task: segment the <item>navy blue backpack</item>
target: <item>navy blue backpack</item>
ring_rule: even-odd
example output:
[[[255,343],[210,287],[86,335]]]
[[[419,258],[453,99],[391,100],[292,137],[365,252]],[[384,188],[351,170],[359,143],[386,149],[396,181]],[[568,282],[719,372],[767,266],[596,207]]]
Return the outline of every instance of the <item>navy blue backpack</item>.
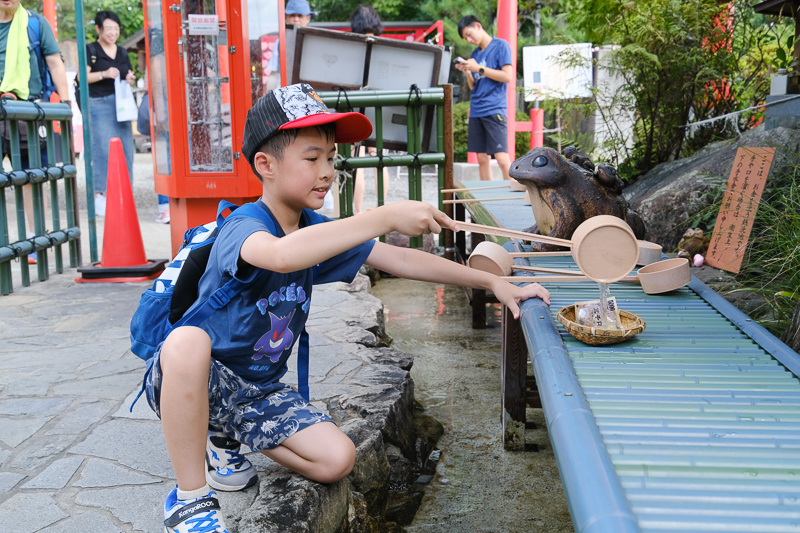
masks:
[[[197,299],[199,282],[208,262],[211,250],[219,231],[226,222],[234,218],[245,216],[258,219],[266,225],[270,233],[276,235],[276,228],[270,216],[260,202],[244,204],[240,207],[224,200],[219,203],[217,219],[210,223],[186,230],[183,243],[177,255],[152,286],[144,292],[131,321],[131,352],[148,362],[148,367],[159,346],[173,329],[184,325],[199,326],[217,310],[225,306],[249,284],[233,278],[218,289],[200,305],[188,312]],[[304,327],[299,339],[298,356],[298,390],[305,399],[309,400],[308,376],[309,338]],[[311,224],[325,222],[324,217],[306,208],[303,213]],[[227,210],[231,211],[227,218],[223,215]],[[261,270],[259,276],[266,271]]]

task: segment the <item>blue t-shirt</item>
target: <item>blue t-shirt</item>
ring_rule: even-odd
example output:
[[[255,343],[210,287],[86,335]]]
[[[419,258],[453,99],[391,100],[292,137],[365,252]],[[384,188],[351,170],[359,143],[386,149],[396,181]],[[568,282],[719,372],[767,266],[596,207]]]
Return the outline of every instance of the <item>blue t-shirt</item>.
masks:
[[[287,274],[267,271],[221,309],[215,312],[201,327],[209,334],[212,344],[212,356],[241,377],[268,391],[287,372],[287,360],[307,320],[313,284],[320,284],[338,281],[351,282],[373,248],[375,242],[370,240],[311,268]],[[198,301],[203,301],[215,290],[234,276],[248,282],[254,279],[259,269],[248,265],[240,270],[240,249],[245,240],[256,231],[269,231],[264,223],[254,218],[238,217],[225,223],[214,243],[206,270],[200,281]],[[286,235],[273,216],[278,238]],[[309,222],[304,212],[299,227],[306,227]]]
[[[46,19],[42,15],[36,14],[34,15],[39,18],[40,32],[40,40],[43,59],[51,55],[60,54],[60,49],[50,26]],[[42,82],[39,69],[38,59],[35,53],[30,53],[30,61],[31,77],[29,81],[29,89],[31,97],[38,95],[42,92]],[[12,21],[0,23],[0,80],[3,78],[5,69],[5,59],[7,47],[7,40]]]
[[[507,100],[507,84],[493,80],[483,75],[473,72],[474,85],[471,92],[470,117],[482,117],[494,114],[500,114],[505,117],[508,111]],[[510,46],[505,40],[495,37],[483,51],[478,46],[471,55],[480,66],[497,70],[501,70],[503,66],[512,64]]]

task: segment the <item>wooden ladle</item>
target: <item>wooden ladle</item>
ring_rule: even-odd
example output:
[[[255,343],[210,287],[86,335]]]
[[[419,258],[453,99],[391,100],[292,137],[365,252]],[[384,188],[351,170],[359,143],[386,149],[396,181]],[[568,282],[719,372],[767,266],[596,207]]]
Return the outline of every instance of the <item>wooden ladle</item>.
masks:
[[[618,280],[622,282],[639,283],[646,294],[656,295],[672,291],[687,285],[691,282],[691,275],[688,258],[676,258],[659,261],[640,268],[637,275],[624,277]],[[589,277],[577,275],[571,276],[500,276],[504,280],[515,283],[522,282],[536,282],[540,283],[557,282],[592,281]]]
[[[639,253],[638,242],[630,227],[620,218],[609,215],[599,215],[586,220],[577,227],[571,240],[563,239],[465,222],[457,222],[458,228],[486,234],[569,247],[573,258],[583,274],[593,281],[608,283],[620,280],[630,273],[636,265]]]
[[[597,281],[587,276],[579,274],[573,270],[538,267],[528,267],[515,265],[512,257],[502,246],[485,240],[474,249],[468,261],[470,267],[493,273],[510,282],[537,282],[541,283],[556,282]],[[615,281],[639,283],[646,294],[659,294],[671,291],[686,285],[692,280],[688,261],[680,258],[655,262],[640,268],[637,275],[624,277]],[[509,276],[513,270],[540,272],[562,275],[550,276]]]

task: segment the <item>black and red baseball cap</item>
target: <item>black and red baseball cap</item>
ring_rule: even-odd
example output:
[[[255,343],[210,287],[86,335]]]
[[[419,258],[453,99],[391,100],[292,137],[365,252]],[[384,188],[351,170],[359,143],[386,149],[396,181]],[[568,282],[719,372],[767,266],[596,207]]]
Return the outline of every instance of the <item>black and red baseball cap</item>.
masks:
[[[335,142],[340,143],[350,143],[365,140],[372,132],[372,124],[363,114],[355,112],[335,113],[328,108],[310,85],[304,83],[273,89],[258,100],[248,112],[246,119],[242,152],[252,166],[254,157],[260,146],[269,138],[281,130],[311,127],[332,123],[336,124]]]

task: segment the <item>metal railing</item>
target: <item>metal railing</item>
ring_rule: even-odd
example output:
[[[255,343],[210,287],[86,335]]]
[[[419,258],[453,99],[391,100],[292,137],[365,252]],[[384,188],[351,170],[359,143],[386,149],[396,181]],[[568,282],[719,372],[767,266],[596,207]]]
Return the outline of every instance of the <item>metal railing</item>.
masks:
[[[47,251],[52,248],[57,273],[63,273],[62,244],[68,243],[69,267],[77,267],[80,261],[79,228],[77,201],[76,169],[72,150],[71,125],[72,112],[68,104],[35,103],[24,101],[0,100],[0,118],[9,137],[0,144],[0,161],[9,158],[12,170],[0,169],[0,295],[7,295],[13,291],[11,261],[19,259],[22,286],[30,286],[28,254],[35,252],[38,280],[43,281],[49,278],[49,257]],[[16,242],[10,242],[6,190],[13,190],[16,215],[17,238]],[[33,208],[33,236],[29,238],[23,189],[29,185]],[[58,181],[64,181],[66,227],[62,228]],[[46,182],[49,188],[52,229],[48,230],[44,199]],[[61,161],[57,160],[57,141],[53,123],[60,124]],[[24,123],[29,149],[21,148],[20,123]],[[46,148],[42,150],[38,141],[42,127],[45,134]],[[43,166],[42,151],[46,154],[48,164]],[[23,161],[23,150],[28,154]]]
[[[442,87],[419,89],[414,86],[407,90],[391,90],[327,91],[318,93],[325,104],[338,111],[351,111],[356,109],[362,112],[367,108],[374,108],[375,145],[378,156],[357,157],[347,156],[352,153],[350,144],[340,144],[338,153],[346,156],[336,162],[336,170],[351,170],[369,168],[376,168],[379,177],[385,167],[408,167],[409,199],[422,201],[422,165],[437,165],[439,189],[449,187],[452,183],[453,154],[452,143],[452,86],[448,85]],[[405,107],[407,133],[405,143],[406,154],[381,155],[385,146],[383,116],[384,107]],[[423,152],[423,106],[432,106],[436,121],[436,131],[429,133],[436,138],[436,152]],[[341,216],[346,217],[353,215],[354,172],[345,182],[340,191]],[[377,179],[378,206],[383,205],[384,193],[382,179]],[[411,247],[422,247],[422,237],[413,237],[410,243]],[[440,196],[438,207],[452,216],[452,207],[444,205]],[[446,240],[453,237],[442,231],[439,243],[447,248]]]

